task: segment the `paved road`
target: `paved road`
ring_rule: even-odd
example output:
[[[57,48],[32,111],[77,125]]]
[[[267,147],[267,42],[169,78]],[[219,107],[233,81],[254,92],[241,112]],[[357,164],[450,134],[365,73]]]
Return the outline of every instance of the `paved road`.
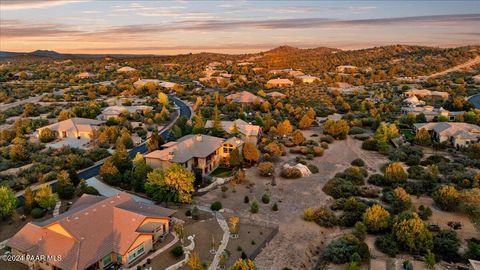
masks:
[[[468,101],[474,105],[477,109],[480,109],[480,94],[476,94],[478,95],[475,95],[469,98]]]
[[[93,177],[86,180],[86,181],[89,186],[92,186],[98,190],[100,194],[106,197],[110,197],[122,192],[121,190],[117,189],[106,184],[99,180],[95,177]],[[154,202],[148,199],[138,196],[134,194],[130,194],[130,195],[135,201],[140,202],[147,204],[154,204]]]
[[[185,118],[191,119],[192,115],[192,111],[190,107],[183,101],[169,94],[169,98],[179,107],[180,112],[180,116],[187,117]],[[93,166],[78,173],[79,178],[88,179],[97,175],[101,166],[102,166],[103,162],[101,162]],[[137,146],[129,151],[130,156],[133,157],[138,153],[146,153],[148,150],[145,142]],[[168,138],[169,132],[169,127],[171,126],[166,126],[163,131],[160,132],[160,135],[164,138]]]

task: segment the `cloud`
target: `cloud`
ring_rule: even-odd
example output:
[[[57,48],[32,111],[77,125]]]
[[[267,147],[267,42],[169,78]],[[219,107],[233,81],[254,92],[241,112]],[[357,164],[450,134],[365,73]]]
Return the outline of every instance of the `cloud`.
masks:
[[[1,28],[0,37],[5,38],[11,38],[34,37],[43,37],[58,36],[62,36],[80,33],[80,32],[72,29],[68,26],[59,24],[43,24],[41,23],[33,24],[18,20],[0,20]]]
[[[2,10],[13,10],[32,9],[47,8],[49,7],[60,6],[73,3],[81,2],[85,2],[88,0],[67,0],[69,1],[61,0],[4,0],[0,1],[0,6]]]

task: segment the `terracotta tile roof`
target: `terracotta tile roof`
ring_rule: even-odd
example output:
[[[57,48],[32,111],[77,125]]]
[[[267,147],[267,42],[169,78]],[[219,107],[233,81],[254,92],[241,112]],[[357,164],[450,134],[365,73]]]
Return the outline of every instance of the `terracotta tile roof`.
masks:
[[[133,201],[131,196],[124,192],[108,198],[89,195],[84,195],[73,205],[71,210],[55,218],[39,223],[29,223],[7,242],[8,246],[31,254],[62,255],[62,261],[51,261],[52,264],[63,269],[84,269],[101,259],[112,252],[124,254],[140,234],[137,230],[146,217],[169,218],[175,211],[157,206],[149,206]],[[48,227],[53,226],[60,226],[67,233],[61,233]]]

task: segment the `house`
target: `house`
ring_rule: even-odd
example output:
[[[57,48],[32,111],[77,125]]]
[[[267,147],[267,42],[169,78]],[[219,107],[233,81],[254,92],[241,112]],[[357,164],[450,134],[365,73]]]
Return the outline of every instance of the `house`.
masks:
[[[435,108],[432,106],[418,106],[416,107],[402,107],[402,113],[407,114],[412,114],[416,116],[422,114],[423,114],[428,122],[438,120],[439,117],[445,117],[448,121],[452,121],[456,120],[458,116],[462,115],[466,112],[462,111],[459,111],[451,112],[441,107],[439,108]]]
[[[259,126],[250,124],[240,119],[232,121],[220,121],[221,126],[226,133],[231,134],[238,132],[238,134],[243,141],[252,143],[256,145],[258,141],[259,136],[261,132],[261,127]],[[213,127],[213,120],[208,120],[204,127],[208,129]]]
[[[265,94],[269,97],[276,99],[281,99],[286,98],[286,95],[282,93],[275,91]]]
[[[266,87],[270,88],[277,87],[284,87],[291,86],[295,83],[294,82],[288,79],[284,79],[278,78],[276,79],[272,79],[267,82]]]
[[[126,106],[117,105],[113,106],[110,106],[104,109],[100,115],[99,114],[98,118],[103,120],[107,120],[111,118],[117,118],[123,113],[135,113],[144,114],[149,111],[150,111],[154,108],[150,106],[141,105],[137,106]]]
[[[19,79],[25,78],[29,78],[33,76],[33,72],[29,71],[22,71],[15,73],[13,76],[14,78]]]
[[[414,96],[421,99],[427,98],[431,99],[444,100],[448,99],[449,95],[450,94],[446,92],[432,91],[425,89],[412,89],[405,92],[404,91],[404,96],[409,97],[414,97]]]
[[[355,72],[358,68],[357,66],[349,65],[341,65],[336,67],[336,71],[339,72],[343,73],[346,72]]]
[[[412,107],[416,107],[421,105],[425,105],[425,103],[424,101],[420,101],[416,96],[412,96],[412,97],[407,98],[401,102],[404,104],[404,105]]]
[[[11,238],[7,241],[6,245],[11,248],[13,255],[40,256],[40,260],[26,260],[21,262],[28,265],[30,269],[58,270],[109,269],[115,264],[120,264],[126,267],[132,266],[152,250],[153,246],[158,242],[163,240],[169,234],[171,227],[171,218],[175,211],[157,206],[136,202],[128,193],[122,192],[111,197],[96,196],[84,194],[74,203],[68,211],[50,219],[39,222],[30,222]]]
[[[198,135],[187,135],[175,141],[164,144],[161,150],[156,150],[144,156],[147,164],[154,168],[161,168],[165,169],[175,163],[180,164],[194,172],[198,175],[204,176],[214,170],[223,162],[228,163],[231,151],[242,146],[244,142],[238,138],[225,139],[206,135],[196,134]]]
[[[230,83],[230,80],[231,79],[220,76],[209,76],[205,77],[199,78],[199,81],[203,83],[209,83],[213,81],[215,81],[213,82],[219,85],[223,85],[222,84],[226,86],[227,85]]]
[[[417,132],[421,129],[424,129],[428,130],[432,137],[432,139],[440,143],[446,143],[458,148],[462,147],[466,147],[472,144],[480,142],[480,127],[473,124],[453,122],[439,122],[435,123],[420,123],[414,124],[414,131]]]
[[[68,138],[89,139],[93,136],[93,132],[99,128],[105,122],[97,120],[84,118],[72,118],[62,121],[46,126],[36,129],[37,138],[40,135],[41,131],[47,128],[57,133],[60,138]]]
[[[76,77],[80,79],[91,78],[95,77],[96,75],[90,72],[83,72],[76,75]]]
[[[275,75],[278,74],[286,74],[293,77],[296,77],[304,75],[304,73],[300,71],[294,70],[290,68],[290,69],[271,70],[268,72]]]
[[[226,97],[227,101],[239,103],[244,104],[251,104],[260,103],[264,102],[264,99],[255,95],[251,93],[246,91],[242,91],[237,93],[231,94]]]
[[[176,86],[176,83],[169,82],[156,79],[140,79],[133,83],[133,84],[135,88],[139,88],[144,86],[149,83],[160,86],[165,88],[172,89]]]
[[[299,79],[304,83],[313,83],[320,80],[319,79],[319,78],[314,76],[308,75],[303,75],[301,76],[300,76],[295,77]]]
[[[122,67],[118,69],[117,68],[117,72],[121,72],[125,73],[137,71],[136,69],[131,67],[125,66],[126,67]]]

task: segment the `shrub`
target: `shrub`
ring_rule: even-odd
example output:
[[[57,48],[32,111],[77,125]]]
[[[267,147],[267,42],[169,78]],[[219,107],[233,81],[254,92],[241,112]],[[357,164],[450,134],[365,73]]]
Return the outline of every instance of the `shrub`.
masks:
[[[354,159],[351,163],[352,166],[362,167],[365,166],[365,161],[364,163],[363,159],[357,158],[358,159]]]
[[[329,135],[324,135],[326,136],[322,136],[320,139],[320,142],[324,142],[329,144],[333,143],[334,139],[333,137]],[[323,145],[322,146],[323,148]]]
[[[457,237],[457,233],[454,230],[448,229],[438,232],[433,238],[433,251],[439,260],[443,260],[451,262],[454,261],[458,261],[460,258],[458,251],[460,245]]]
[[[420,205],[418,209],[418,214],[422,220],[427,220],[432,214],[432,210],[428,207],[426,207],[422,205]]]
[[[437,190],[437,191],[433,193],[432,197],[437,205],[443,210],[450,211],[455,209],[459,205],[460,199],[460,193],[452,186],[445,185],[441,187]]]
[[[378,150],[377,143],[374,139],[370,138],[362,142],[362,149],[372,151],[376,151]]]
[[[352,127],[349,132],[350,135],[354,135],[361,134],[365,133],[365,130],[363,128],[359,127]]]
[[[314,146],[312,149],[313,153],[313,155],[318,157],[319,156],[323,156],[324,152],[324,148],[318,146]]]
[[[363,241],[365,238],[367,233],[365,224],[362,222],[356,222],[354,228],[354,229],[352,232],[352,234],[360,240]]]
[[[171,251],[171,253],[174,257],[178,258],[183,256],[184,255],[184,251],[182,246],[180,245],[175,246]]]
[[[387,234],[385,235],[381,235],[376,238],[375,242],[375,246],[382,252],[392,257],[396,257],[394,256],[399,253],[399,250],[397,244],[395,240],[391,234]]]
[[[274,166],[272,162],[261,162],[258,166],[259,171],[261,176],[268,176],[273,174],[274,172]]]
[[[45,211],[43,209],[39,208],[34,208],[31,210],[31,214],[32,218],[37,219],[43,217],[45,215]]]
[[[268,204],[270,201],[270,196],[268,194],[264,193],[261,198],[261,200],[264,204]]]
[[[339,178],[332,178],[325,184],[322,190],[327,194],[331,196],[336,199],[341,198],[346,198],[359,195],[360,191],[357,186],[355,186],[352,182]]]
[[[210,207],[211,210],[214,211],[220,211],[218,210],[222,209],[222,205],[221,202],[217,201],[216,201],[212,203]]]
[[[246,196],[244,198],[244,203],[248,204],[249,202],[249,198],[250,197]]]
[[[272,211],[276,211],[274,212],[278,211],[278,207],[277,203],[274,203],[272,207]]]
[[[373,205],[373,206],[368,208],[363,215],[363,223],[366,225],[369,232],[379,232],[389,228],[390,224],[390,215],[381,205],[377,204]]]
[[[191,210],[189,209],[187,209],[185,213],[186,216],[192,216]]]
[[[339,239],[333,240],[326,248],[324,254],[325,259],[336,264],[341,264],[349,262],[352,257],[353,253],[358,253],[363,261],[367,260],[369,256],[368,251],[368,245],[365,250],[365,246],[364,243],[359,241],[357,238],[352,235],[347,235]]]
[[[307,221],[313,221],[320,225],[320,226],[329,227],[335,226],[337,223],[337,219],[334,213],[329,209],[325,207],[320,207],[315,209],[309,208],[305,210],[304,209],[303,218]]]
[[[394,162],[390,164],[385,168],[385,173],[384,175],[387,181],[391,183],[395,183],[404,182],[408,179],[408,175],[403,168],[400,162]]]
[[[393,227],[393,233],[396,240],[402,249],[406,250],[412,253],[425,253],[428,249],[432,249],[433,245],[432,236],[427,227],[419,217],[418,214],[410,212],[405,212],[400,214],[395,217],[395,221]]]
[[[40,142],[45,143],[51,142],[52,141],[56,139],[56,135],[55,132],[48,128],[43,128],[45,129],[42,129],[39,135],[39,138]]]
[[[315,174],[319,172],[319,170],[317,166],[313,164],[308,164],[307,166],[309,170],[310,170],[312,174]]]
[[[258,213],[259,210],[259,206],[257,202],[255,201],[253,201],[250,205],[250,212],[253,213]]]
[[[199,209],[195,206],[194,206],[191,211],[191,215],[194,220],[198,220],[199,216]]]
[[[302,175],[301,171],[297,168],[289,167],[291,168],[284,168],[282,171],[281,176],[288,179],[293,179],[300,178]]]
[[[369,183],[378,186],[384,186],[388,185],[388,184],[384,176],[379,174],[374,174],[370,176],[367,181]]]

